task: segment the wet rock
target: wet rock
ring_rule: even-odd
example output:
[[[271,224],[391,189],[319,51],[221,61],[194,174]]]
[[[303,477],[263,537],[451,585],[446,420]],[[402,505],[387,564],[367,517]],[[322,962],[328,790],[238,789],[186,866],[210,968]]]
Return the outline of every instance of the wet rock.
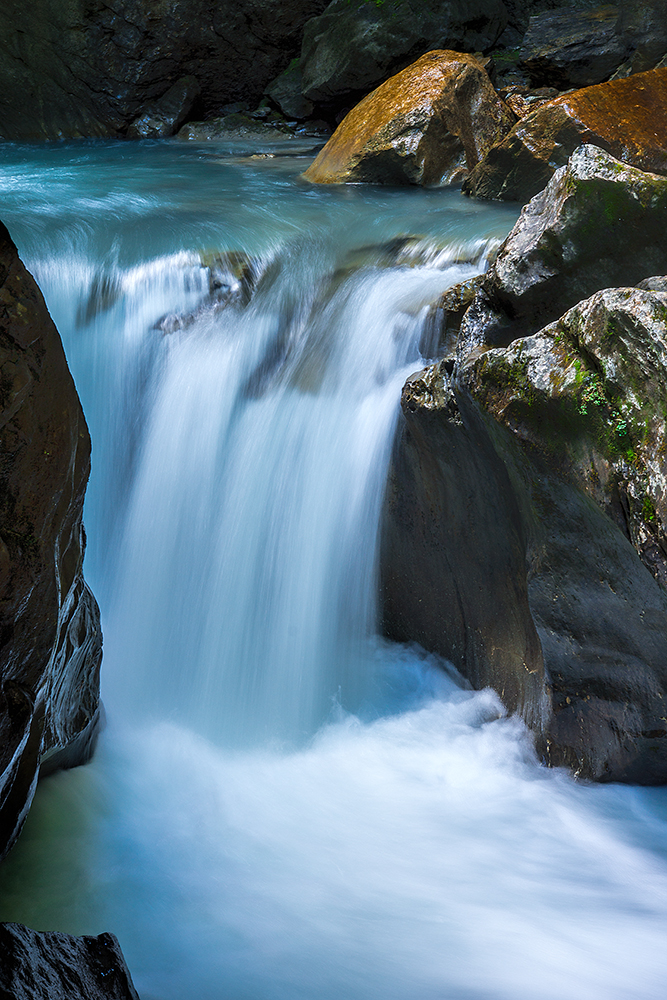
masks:
[[[558,97],[559,93],[555,88],[545,87],[532,89],[526,86],[512,85],[501,89],[499,94],[518,119],[524,118],[540,107]]]
[[[0,226],[0,453],[0,664],[0,729],[2,733],[0,759],[0,856],[8,850],[18,834],[31,800],[41,759],[45,768],[83,763],[91,756],[99,718],[99,675],[101,644],[98,607],[81,574],[85,539],[82,523],[82,509],[90,462],[90,439],[59,337],[35,282],[24,268],[6,229]]]
[[[460,180],[511,127],[514,116],[496,94],[485,71],[475,57],[456,53],[435,51],[428,53],[373,91],[348,114],[304,176],[313,183],[367,182],[436,185]]]
[[[622,3],[617,32],[624,39],[631,54],[626,62],[617,72],[619,77],[645,71],[656,67],[667,53],[667,22],[663,0],[626,0]]]
[[[432,307],[426,320],[423,338],[420,344],[420,353],[423,358],[440,358],[453,355],[456,351],[462,319],[482,286],[484,276],[480,274],[459,283],[446,291]]]
[[[535,86],[585,87],[605,81],[617,70],[628,54],[630,43],[617,30],[620,10],[616,6],[604,5],[592,10],[584,10],[573,7],[544,12],[531,17],[521,50],[521,63]]]
[[[13,1000],[139,1000],[118,942],[114,935],[106,933],[95,936],[75,937],[61,932],[38,932],[16,923],[1,923],[0,928],[0,993]]]
[[[458,353],[461,364],[470,353],[488,346],[505,346],[518,337],[532,334],[599,289],[610,286],[635,284],[645,276],[667,272],[667,246],[663,237],[667,223],[667,179],[625,165],[597,147],[584,145],[572,155],[567,166],[557,171],[543,192],[533,198],[524,208],[515,227],[505,241],[462,322]]]
[[[667,590],[667,444],[664,415],[667,409],[667,292],[623,288],[601,290],[532,337],[515,341],[506,349],[488,351],[463,373],[464,384],[473,386],[475,396],[488,412],[511,429],[520,440],[540,452],[590,496],[624,532],[655,579]]]
[[[266,95],[281,111],[285,115],[301,120],[311,117],[314,111],[314,104],[302,95],[302,75],[299,60],[295,58],[288,68],[268,85],[265,91]]]
[[[303,95],[315,103],[341,105],[355,100],[429,50],[450,49],[465,52],[485,51],[493,45],[507,23],[506,9],[500,0],[478,0],[473,4],[449,0],[389,0],[381,4],[343,0],[333,0],[321,16],[313,18],[305,25],[300,66],[303,80]]]
[[[177,81],[160,99],[144,111],[142,115],[129,126],[127,134],[129,138],[160,138],[174,135],[184,123],[201,91],[197,80],[191,76]]]
[[[463,184],[466,193],[482,198],[526,201],[544,187],[556,169],[564,165],[571,154],[582,143],[595,144],[627,163],[652,172],[667,174],[667,69],[655,69],[644,73],[582,89],[545,104],[517,123],[504,139],[491,149]]]
[[[110,5],[101,0],[92,0],[84,6],[52,0],[38,0],[28,7],[17,0],[7,0],[0,11],[0,34],[7,40],[0,65],[0,136],[11,140],[120,135],[179,80],[190,75],[199,81],[204,115],[219,114],[221,106],[232,101],[258,102],[267,84],[299,53],[304,22],[323,11],[327,0],[221,0],[215,3],[210,0],[120,0]]]
[[[517,346],[484,354],[455,384],[450,381],[451,360],[434,365],[410,379],[403,392],[402,411],[387,490],[381,540],[381,590],[384,632],[392,638],[415,641],[453,661],[475,687],[494,686],[510,711],[519,710],[536,734],[537,748],[546,764],[569,766],[577,775],[598,780],[650,784],[667,782],[667,728],[664,721],[664,699],[667,688],[667,595],[639,558],[627,535],[571,473],[573,455],[584,456],[569,424],[553,435],[552,404],[560,397],[552,360],[547,351],[539,363],[537,337],[525,364]],[[580,406],[597,406],[588,373],[597,371],[582,346],[576,358],[582,363],[581,389],[574,406],[580,426],[584,419]],[[525,417],[539,396],[543,403],[539,418]],[[619,424],[610,412],[610,434],[618,436]],[[560,401],[569,415],[568,388]],[[571,383],[579,378],[573,354]],[[552,350],[561,350],[552,333]]]
[[[236,112],[201,122],[191,122],[183,126],[178,133],[177,138],[181,140],[200,142],[254,137],[259,138],[273,138],[280,134],[280,129],[278,123],[255,118],[244,112]]]
[[[186,313],[169,313],[159,319],[154,327],[167,335],[190,327],[200,319],[213,316],[229,306],[244,307],[250,302],[260,277],[265,273],[267,262],[239,251],[226,251],[201,254],[201,266],[208,272],[208,292],[196,308]]]

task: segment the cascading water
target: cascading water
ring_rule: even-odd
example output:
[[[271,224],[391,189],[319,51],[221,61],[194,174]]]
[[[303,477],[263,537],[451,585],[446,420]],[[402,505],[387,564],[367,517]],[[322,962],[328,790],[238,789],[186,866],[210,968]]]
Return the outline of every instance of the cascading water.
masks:
[[[3,147],[0,176],[7,195],[3,216],[40,283],[61,332],[92,431],[95,467],[87,504],[88,577],[102,604],[105,634],[104,695],[110,719],[94,764],[44,781],[20,843],[3,867],[0,917],[84,934],[109,929],[119,936],[143,1000],[308,1000],[388,998],[392,1000],[657,1000],[664,995],[667,912],[667,799],[664,790],[582,786],[538,766],[521,723],[505,717],[493,692],[468,692],[445,669],[418,650],[391,645],[374,636],[376,539],[384,479],[402,382],[430,351],[425,323],[429,304],[448,286],[482,267],[485,251],[510,228],[512,210],[469,203],[455,192],[312,189],[298,184],[299,160],[257,160],[168,144],[81,144],[43,150]]]

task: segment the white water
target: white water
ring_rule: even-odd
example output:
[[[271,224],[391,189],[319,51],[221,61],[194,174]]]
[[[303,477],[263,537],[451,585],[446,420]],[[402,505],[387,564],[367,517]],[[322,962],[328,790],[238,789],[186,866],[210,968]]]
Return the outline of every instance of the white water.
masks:
[[[318,191],[298,186],[296,161],[241,163],[164,146],[94,146],[6,152],[1,177],[10,195],[4,217],[41,283],[63,336],[94,438],[94,474],[88,499],[89,578],[103,606],[105,638],[104,694],[110,721],[94,764],[43,782],[21,842],[1,872],[0,917],[81,933],[111,930],[119,936],[143,1000],[334,1000],[552,1000],[662,1000],[667,969],[667,797],[663,790],[575,785],[567,775],[539,768],[522,725],[504,716],[492,692],[469,693],[435,660],[374,637],[377,522],[401,383],[417,367],[426,304],[474,267],[451,263],[462,244],[476,251],[511,225],[509,211],[476,206],[451,192]],[[195,310],[208,284],[197,250],[248,249],[266,274],[249,306],[202,312],[194,322],[167,335],[153,326],[162,316]],[[423,265],[349,267],[351,250],[405,233],[423,235]],[[91,286],[104,273],[118,293],[98,315],[86,309]]]

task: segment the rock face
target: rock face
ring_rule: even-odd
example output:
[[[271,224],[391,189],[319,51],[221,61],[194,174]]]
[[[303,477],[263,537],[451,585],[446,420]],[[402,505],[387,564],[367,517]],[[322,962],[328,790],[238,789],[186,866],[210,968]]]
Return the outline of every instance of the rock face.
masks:
[[[175,83],[161,99],[146,109],[142,115],[129,126],[127,133],[129,138],[159,138],[174,135],[185,121],[200,93],[200,88],[196,79],[192,76],[183,78]]]
[[[514,120],[513,114],[496,94],[484,69],[475,57],[446,51],[434,51],[426,54],[410,66],[387,81],[361,101],[346,117],[303,177],[315,183],[369,182],[374,183],[412,183],[432,186],[460,180],[511,127]]]
[[[259,100],[266,85],[298,54],[304,22],[324,9],[326,0],[243,0],[237,3],[208,0],[119,0],[111,6],[99,0],[38,0],[29,7],[17,0],[7,0],[0,11],[1,58],[0,63],[0,136],[14,141],[75,136],[111,136],[124,133],[129,124],[145,113],[147,107],[162,98],[179,79],[193,75],[200,85],[204,112],[212,115],[225,103],[237,100]]]
[[[581,299],[604,287],[633,284],[650,275],[667,273],[667,245],[663,236],[667,225],[667,179],[629,167],[594,146],[583,146],[572,155],[567,165],[556,172],[544,191],[533,198],[525,207],[515,227],[505,241],[462,322],[458,350],[460,360],[478,347],[506,345],[518,337],[528,335],[555,319]]]
[[[18,924],[0,923],[0,994],[13,1000],[139,1000],[118,942],[114,935],[107,933],[94,936],[77,937],[57,932],[37,932]]]
[[[667,292],[623,288],[603,290],[569,310],[564,316],[532,337],[513,341],[509,348],[490,350],[462,373],[462,383],[469,387],[486,412],[510,428],[518,439],[550,460],[598,504],[627,536],[650,572],[667,591],[667,471],[665,414],[667,410]]]
[[[520,710],[537,735],[537,748],[546,764],[568,766],[582,778],[650,784],[667,782],[667,730],[664,707],[667,684],[667,595],[639,558],[627,535],[631,534],[647,565],[660,545],[657,509],[646,504],[650,482],[664,504],[665,467],[660,448],[665,423],[661,413],[665,338],[664,294],[626,290],[601,293],[537,336],[485,354],[452,382],[449,361],[437,364],[408,380],[402,398],[403,414],[388,484],[381,551],[381,587],[384,633],[398,640],[414,640],[450,659],[475,687],[494,686],[510,710]],[[625,390],[621,383],[647,364],[642,383]],[[653,535],[645,550],[641,526],[645,522]],[[664,562],[650,567],[659,577]]]
[[[380,4],[361,0],[333,0],[321,16],[310,19],[304,30],[301,60],[303,96],[316,103],[351,103],[427,51],[435,49],[450,49],[466,52],[482,51],[491,48],[507,24],[507,11],[501,0],[476,0],[472,3],[461,0],[387,0]]]
[[[0,856],[6,852],[17,836],[31,801],[41,760],[45,771],[86,761],[91,754],[99,716],[99,674],[101,643],[98,608],[82,576],[84,541],[82,511],[90,459],[90,438],[59,338],[37,286],[23,266],[4,225],[0,229],[0,457],[0,665]]]
[[[494,146],[463,185],[466,192],[480,198],[526,201],[542,189],[556,169],[564,165],[571,154],[582,143],[597,145],[627,163],[648,171],[667,175],[667,69],[661,68],[579,90],[543,105],[518,123],[501,142]]]
[[[586,87],[607,80],[619,67],[629,53],[629,43],[617,30],[619,11],[617,6],[605,5],[592,10],[565,9],[556,11],[546,11],[531,18],[522,46],[521,63],[535,86]]]

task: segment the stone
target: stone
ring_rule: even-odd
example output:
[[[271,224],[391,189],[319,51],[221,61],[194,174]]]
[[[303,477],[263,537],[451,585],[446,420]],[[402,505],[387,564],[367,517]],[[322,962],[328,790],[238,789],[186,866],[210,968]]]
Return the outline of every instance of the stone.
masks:
[[[630,52],[629,58],[623,68],[623,75],[629,75],[636,72],[642,72],[657,66],[667,53],[667,22],[663,0],[623,0],[617,31],[626,42]]]
[[[301,120],[311,117],[314,111],[314,104],[302,95],[302,77],[299,60],[295,58],[284,72],[274,79],[266,88],[265,94],[279,109],[285,115]]]
[[[194,76],[200,84],[203,116],[215,116],[226,103],[237,101],[259,102],[266,85],[299,54],[304,23],[325,9],[326,0],[178,0],[117,0],[111,5],[101,0],[81,4],[72,0],[36,0],[30,7],[16,0],[6,0],[0,8],[0,35],[4,40],[0,71],[0,137],[14,141],[124,135],[129,125],[183,77]]]
[[[13,1000],[139,1000],[117,939],[110,933],[77,937],[58,932],[37,932],[17,923],[0,923],[0,994]]]
[[[627,289],[602,293],[535,337],[484,354],[452,380],[452,360],[440,362],[411,377],[404,388],[381,529],[380,586],[383,631],[391,639],[416,642],[450,660],[475,688],[493,686],[510,712],[519,711],[535,734],[537,752],[546,765],[569,767],[579,778],[658,785],[667,782],[667,729],[663,712],[667,683],[667,595],[640,557],[617,513],[624,482],[629,496],[635,483],[640,508],[646,477],[628,461],[629,436],[622,426],[621,410],[653,414],[645,452],[659,456],[658,428],[663,419],[653,409],[665,391],[653,381],[662,377],[665,326],[661,313],[663,294]],[[647,360],[651,362],[634,400],[632,388],[615,395],[624,375]],[[605,446],[600,450],[597,430],[603,425]],[[654,349],[650,339],[659,327],[661,340]],[[587,355],[588,344],[599,344],[599,354]],[[606,366],[604,379],[596,367],[603,356]]]
[[[501,0],[476,0],[475,4],[460,0],[386,0],[380,4],[364,0],[333,0],[322,14],[309,20],[304,29],[300,66],[303,80],[303,95],[312,102],[341,106],[347,102],[347,106],[429,50],[450,49],[465,52],[486,51],[494,44],[507,23],[507,12]]]
[[[534,197],[523,209],[519,219],[500,249],[463,321],[457,350],[460,365],[470,355],[489,346],[505,346],[512,341],[535,332],[584,298],[605,287],[634,284],[645,277],[667,272],[667,244],[663,236],[667,227],[667,179],[623,164],[596,146],[582,146],[570,158],[569,163],[554,174],[544,191]]]
[[[197,80],[191,76],[177,81],[158,101],[144,111],[142,115],[129,126],[127,134],[129,138],[160,138],[174,135],[184,123],[201,91]]]
[[[474,169],[464,184],[464,191],[474,197],[524,202],[543,189],[555,171],[566,163],[573,151],[583,143],[597,145],[628,164],[656,173],[667,174],[667,69],[657,69],[582,89],[545,104],[519,122],[486,156]]]
[[[606,80],[617,70],[629,53],[630,44],[617,30],[619,15],[618,7],[606,4],[592,10],[578,9],[574,7],[540,13],[530,18],[528,29],[524,38],[520,54],[522,67],[526,70],[534,86],[556,86],[562,89],[587,87]]]
[[[44,771],[85,762],[92,754],[99,721],[99,672],[101,657],[101,637],[98,606],[83,578],[82,568],[85,540],[81,517],[90,464],[90,438],[60,340],[37,285],[24,267],[5,227],[0,224],[0,665],[0,856],[4,855],[18,835],[32,798],[41,762]]]
[[[364,182],[397,184],[408,183],[432,186],[459,181],[511,127],[514,120],[512,113],[496,94],[485,71],[474,56],[435,50],[428,53],[387,81],[361,101],[345,118],[314,162],[302,176],[314,183]]]

